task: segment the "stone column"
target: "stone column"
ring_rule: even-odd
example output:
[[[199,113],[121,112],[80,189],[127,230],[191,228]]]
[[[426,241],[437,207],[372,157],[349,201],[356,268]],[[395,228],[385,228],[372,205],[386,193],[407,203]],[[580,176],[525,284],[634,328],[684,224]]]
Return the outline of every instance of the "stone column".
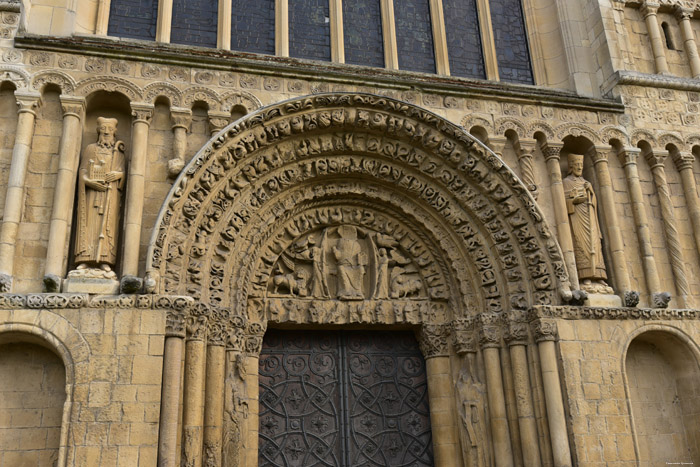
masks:
[[[547,142],[542,148],[551,182],[551,191],[558,236],[559,241],[571,282],[572,289],[579,289],[578,275],[573,248],[573,241],[570,228],[562,180],[560,162],[560,154],[563,144]]]
[[[676,152],[673,155],[674,162],[681,176],[681,180],[693,230],[696,247],[700,254],[700,203],[698,199],[697,186],[693,169],[693,163],[694,159],[693,154]]]
[[[644,271],[647,288],[651,296],[652,302],[656,302],[654,297],[661,293],[661,289],[660,282],[654,257],[649,224],[646,212],[646,206],[645,199],[642,192],[638,171],[637,162],[637,158],[641,151],[639,148],[624,148],[618,154],[625,171],[635,224],[641,255],[642,264]]]
[[[79,97],[60,96],[63,113],[63,124],[59,152],[58,170],[54,195],[48,242],[44,282],[45,292],[59,292],[62,278],[65,274],[64,266],[68,252],[67,247],[68,223],[72,217],[82,136],[82,122],[85,111],[85,98]]]
[[[183,311],[167,311],[166,318],[166,327],[163,360],[163,371],[159,431],[158,458],[158,467],[175,467],[180,465],[180,456],[177,451],[178,421],[180,398],[181,368],[181,362],[183,346],[183,339],[185,335],[185,315]]]
[[[158,12],[156,30],[156,41],[166,43],[170,43],[170,38],[172,23],[172,16],[173,0],[160,0],[158,3]]]
[[[538,189],[534,174],[534,153],[536,149],[537,140],[521,139],[515,143],[515,149],[519,164],[520,169],[521,179],[536,201],[538,197]]]
[[[246,453],[244,449],[244,437],[247,433],[246,426],[249,413],[247,395],[247,386],[248,368],[244,351],[245,339],[242,318],[234,318],[236,323],[228,329],[226,344],[225,383],[222,460],[223,466],[238,466],[242,467],[246,465]]]
[[[694,34],[690,20],[694,11],[689,9],[676,6],[675,14],[680,26],[682,38],[684,42],[684,46],[689,62],[693,78],[700,78],[700,56],[699,56]]]
[[[185,156],[187,148],[187,133],[190,129],[192,114],[191,109],[181,108],[171,108],[171,114],[173,137],[173,156],[168,162],[168,175],[173,178],[176,178],[184,167],[185,163]]]
[[[386,69],[398,69],[398,54],[394,12],[394,5],[393,0],[380,0],[380,4],[382,21],[382,31],[384,47],[385,65]]]
[[[450,75],[447,45],[444,13],[443,6],[443,0],[429,0],[431,22],[432,28],[436,68],[437,74],[442,75]]]
[[[217,48],[225,50],[231,50],[231,44],[232,8],[232,0],[219,0],[218,4],[217,27]]]
[[[226,326],[220,322],[214,321],[208,324],[208,337],[206,351],[206,371],[204,421],[203,456],[203,464],[209,467],[222,467],[222,460],[224,385],[226,350],[225,345],[227,333]]]
[[[26,174],[30,155],[36,116],[35,112],[41,103],[41,96],[37,93],[15,91],[18,108],[18,118],[5,201],[2,223],[0,227],[0,292],[10,292],[12,287],[12,279],[17,236],[24,200]]]
[[[99,36],[106,36],[108,32],[109,18],[110,9],[111,5],[111,0],[98,0],[97,12],[96,17],[95,34]]]
[[[288,57],[289,55],[289,36],[288,13],[288,0],[275,0],[275,55],[279,56]]]
[[[572,467],[572,462],[566,423],[566,419],[560,382],[555,345],[555,341],[557,336],[556,323],[552,320],[539,319],[534,322],[534,333],[539,352],[543,386],[551,441],[554,467]]]
[[[203,398],[205,359],[205,343],[207,327],[207,316],[187,316],[186,329],[184,391],[182,458],[182,464],[191,467],[202,467],[203,424],[204,402]]]
[[[258,378],[259,358],[263,343],[263,337],[266,330],[266,325],[259,323],[250,323],[246,332],[244,348],[245,352],[246,384],[246,394],[248,415],[246,420],[245,429],[245,433],[243,441],[243,448],[246,457],[244,466],[248,467],[258,467],[259,427],[259,382]]]
[[[655,62],[656,72],[660,74],[669,74],[669,70],[665,54],[665,47],[657,17],[658,3],[650,2],[646,1],[641,8],[641,12],[645,20]]]
[[[209,127],[211,136],[214,136],[216,134],[229,124],[230,119],[231,115],[225,112],[215,111],[208,111]]]
[[[514,461],[506,409],[505,397],[502,380],[502,373],[499,352],[501,343],[499,321],[495,314],[489,313],[483,313],[479,316],[481,323],[479,340],[484,359],[491,426],[495,460],[495,467],[514,467]]]
[[[428,384],[428,391],[435,467],[459,466],[460,453],[454,405],[454,389],[452,381],[447,339],[449,330],[448,325],[434,325],[424,324],[419,334],[419,344],[426,362],[426,369]]]
[[[517,406],[518,422],[520,429],[520,436],[524,465],[535,467],[542,465],[539,447],[539,442],[530,382],[527,357],[528,331],[526,319],[521,312],[509,315],[506,333],[504,337],[509,347]]]
[[[131,103],[133,117],[131,141],[131,155],[128,167],[128,173],[124,230],[122,270],[122,276],[138,276],[138,268],[145,184],[145,174],[148,146],[148,134],[154,107],[150,104],[141,104]]]
[[[343,15],[342,0],[329,0],[330,27],[331,51],[331,60],[338,63],[345,63],[344,48]]]
[[[651,169],[660,203],[667,247],[675,280],[676,289],[678,293],[677,304],[678,308],[693,308],[684,262],[682,249],[680,244],[679,235],[676,224],[674,209],[666,179],[665,173],[664,162],[667,156],[667,152],[661,152],[649,151],[645,156]]]
[[[589,154],[593,162],[599,189],[599,198],[602,205],[607,235],[610,247],[613,270],[613,273],[619,293],[623,294],[631,290],[629,275],[626,262],[624,246],[616,212],[614,194],[609,168],[608,159],[608,152],[612,149],[609,147],[592,147]]]

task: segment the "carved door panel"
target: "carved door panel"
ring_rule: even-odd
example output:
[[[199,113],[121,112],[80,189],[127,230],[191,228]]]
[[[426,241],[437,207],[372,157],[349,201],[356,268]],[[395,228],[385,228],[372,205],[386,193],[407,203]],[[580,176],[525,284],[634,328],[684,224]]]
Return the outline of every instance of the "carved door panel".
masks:
[[[431,432],[424,361],[412,333],[342,332],[294,332],[270,331],[266,334],[260,359],[260,441],[259,462],[261,466],[309,467],[314,466],[433,466]]]

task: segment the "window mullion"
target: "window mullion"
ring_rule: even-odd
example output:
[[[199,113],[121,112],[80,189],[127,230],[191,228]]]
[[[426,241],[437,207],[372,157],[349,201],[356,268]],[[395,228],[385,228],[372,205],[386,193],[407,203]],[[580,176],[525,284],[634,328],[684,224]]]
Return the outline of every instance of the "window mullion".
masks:
[[[490,11],[489,0],[477,0],[477,6],[479,22],[479,27],[481,35],[484,61],[487,79],[497,81],[499,80],[497,57]]]

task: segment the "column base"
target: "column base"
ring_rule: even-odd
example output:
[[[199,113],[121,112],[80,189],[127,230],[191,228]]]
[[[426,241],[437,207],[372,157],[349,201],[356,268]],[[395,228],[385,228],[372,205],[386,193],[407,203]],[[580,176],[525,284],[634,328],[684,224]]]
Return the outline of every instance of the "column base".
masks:
[[[63,292],[70,293],[85,293],[94,294],[115,295],[119,294],[120,284],[116,277],[116,274],[112,271],[107,272],[100,269],[79,269],[69,272],[67,279],[64,281]]]

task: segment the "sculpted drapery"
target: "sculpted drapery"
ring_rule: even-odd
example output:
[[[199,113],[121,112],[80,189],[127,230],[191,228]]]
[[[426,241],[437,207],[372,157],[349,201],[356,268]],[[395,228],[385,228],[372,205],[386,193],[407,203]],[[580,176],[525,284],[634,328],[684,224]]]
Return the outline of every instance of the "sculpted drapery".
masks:
[[[574,252],[578,274],[583,286],[587,286],[594,282],[604,282],[607,278],[602,251],[602,235],[597,215],[597,201],[591,183],[582,177],[583,165],[583,155],[570,154],[569,159],[569,171],[563,182],[567,207],[574,246]]]
[[[121,195],[124,184],[126,159],[124,152],[124,143],[116,139],[117,119],[99,117],[97,121],[98,141],[86,147],[81,157],[78,180],[78,208],[75,250],[75,263],[79,269],[98,267],[108,272],[116,264]]]

